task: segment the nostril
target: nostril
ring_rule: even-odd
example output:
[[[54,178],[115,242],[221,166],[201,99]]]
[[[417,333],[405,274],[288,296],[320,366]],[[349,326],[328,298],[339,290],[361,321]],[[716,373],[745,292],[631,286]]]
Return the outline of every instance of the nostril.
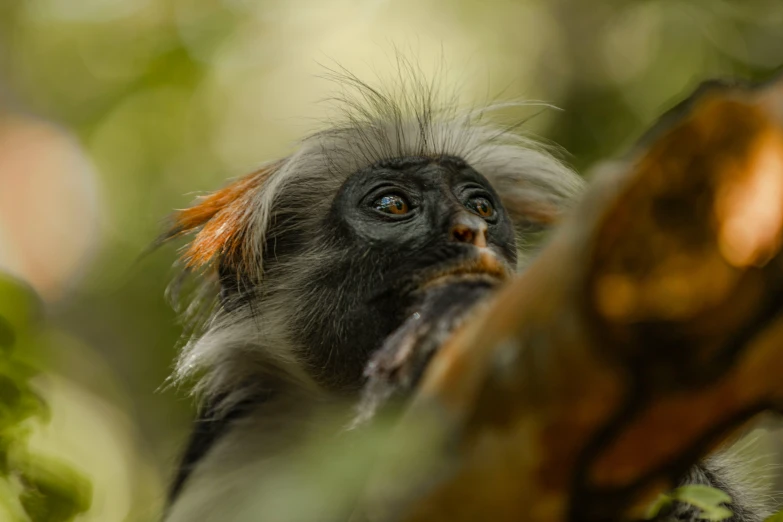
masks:
[[[475,236],[475,231],[471,228],[467,226],[463,225],[457,225],[452,228],[451,233],[451,239],[456,242],[467,243],[473,244]]]

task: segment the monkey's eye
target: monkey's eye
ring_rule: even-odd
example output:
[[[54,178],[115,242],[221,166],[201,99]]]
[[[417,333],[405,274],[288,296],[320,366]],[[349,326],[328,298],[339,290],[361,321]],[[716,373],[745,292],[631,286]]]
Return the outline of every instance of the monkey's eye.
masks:
[[[495,214],[495,210],[491,202],[487,198],[481,197],[473,197],[466,203],[466,207],[478,215],[483,218],[490,218]]]
[[[397,215],[406,215],[410,210],[409,204],[407,202],[404,198],[398,195],[391,194],[389,195],[385,195],[377,199],[373,202],[373,206],[377,211],[388,214]]]

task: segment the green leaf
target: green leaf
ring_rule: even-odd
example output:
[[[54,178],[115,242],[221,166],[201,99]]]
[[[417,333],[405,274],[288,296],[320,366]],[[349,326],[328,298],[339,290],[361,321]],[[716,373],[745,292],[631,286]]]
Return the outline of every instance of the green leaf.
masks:
[[[11,480],[0,477],[0,520],[9,520],[9,522],[33,522],[24,509],[19,499],[20,487]]]
[[[0,272],[0,314],[3,318],[1,341],[5,349],[9,349],[18,339],[19,335],[34,328],[39,323],[43,313],[43,307],[38,297],[33,290],[22,282]]]
[[[12,348],[16,341],[16,335],[12,326],[9,321],[5,319],[1,314],[0,316],[0,350],[2,350],[10,352],[11,348]]]
[[[672,496],[677,500],[699,507],[716,507],[724,503],[731,503],[731,498],[728,494],[721,490],[710,486],[698,484],[693,484],[679,487],[672,492]]]
[[[712,521],[719,521],[732,517],[732,512],[723,505],[731,503],[731,497],[723,491],[716,488],[704,485],[693,484],[680,487],[674,490],[671,494],[672,498],[680,502],[686,503],[695,507],[701,510],[699,518]]]
[[[731,510],[725,507],[716,507],[714,508],[706,509],[702,510],[698,517],[702,519],[716,522],[728,519],[732,517],[733,513]]]
[[[29,455],[27,461],[18,466],[21,478],[26,488],[20,499],[23,506],[33,520],[44,522],[64,522],[72,520],[75,516],[89,509],[92,497],[91,483],[82,475],[66,464],[56,459],[35,455]]]
[[[33,292],[22,284],[0,275],[0,519],[16,522],[68,522],[89,509],[92,495],[90,481],[64,462],[29,452],[28,446],[31,424],[28,420],[34,417],[43,422],[48,421],[49,411],[46,402],[32,386],[31,379],[40,372],[30,355],[41,343],[43,328],[40,304]]]
[[[654,518],[665,508],[671,505],[674,500],[670,495],[661,493],[655,501],[652,502],[648,508],[645,518],[649,520]]]

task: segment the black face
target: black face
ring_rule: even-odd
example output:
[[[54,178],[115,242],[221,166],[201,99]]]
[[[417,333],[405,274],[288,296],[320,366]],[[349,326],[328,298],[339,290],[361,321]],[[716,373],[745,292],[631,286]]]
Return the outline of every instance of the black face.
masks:
[[[327,231],[323,240],[343,254],[324,267],[315,281],[309,282],[313,302],[321,303],[318,317],[304,313],[298,335],[303,335],[302,344],[309,347],[305,357],[322,382],[336,388],[354,389],[362,385],[362,372],[370,355],[423,301],[428,292],[444,285],[468,285],[490,288],[513,271],[516,263],[516,247],[513,227],[492,187],[485,178],[458,158],[405,158],[373,166],[356,173],[345,182],[335,198],[323,230]]]

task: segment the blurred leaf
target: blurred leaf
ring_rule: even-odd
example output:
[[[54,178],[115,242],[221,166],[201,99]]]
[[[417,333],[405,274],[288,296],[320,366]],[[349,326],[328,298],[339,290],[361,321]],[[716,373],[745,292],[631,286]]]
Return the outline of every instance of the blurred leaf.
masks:
[[[731,497],[723,491],[710,486],[698,484],[692,484],[680,487],[669,493],[662,494],[649,505],[645,518],[651,520],[658,516],[672,505],[675,501],[688,504],[699,509],[698,518],[717,522],[730,518],[734,514],[723,504],[731,504]]]
[[[670,506],[674,500],[670,495],[661,493],[658,497],[648,508],[645,518],[649,520],[654,519],[662,511]]]
[[[19,494],[21,489],[18,483],[13,482],[8,478],[4,478],[0,475],[0,516],[5,515],[7,516],[1,520],[7,520],[10,522],[32,522],[21,503],[19,499]]]
[[[8,348],[17,343],[22,335],[33,328],[42,315],[40,301],[30,287],[18,280],[0,273],[0,349]]]
[[[733,513],[722,504],[731,504],[731,497],[723,491],[709,486],[697,484],[693,484],[680,487],[673,491],[671,495],[674,500],[689,504],[701,510],[699,518],[712,521],[718,521],[730,518]]]
[[[88,509],[91,501],[91,487],[89,481],[67,465],[59,461],[28,453],[27,443],[31,430],[29,419],[35,418],[45,422],[49,417],[49,410],[44,400],[29,382],[39,371],[29,363],[17,359],[39,339],[35,318],[40,315],[37,299],[30,290],[10,279],[0,277],[0,515],[6,514],[13,522],[67,522]],[[23,337],[25,350],[9,350]],[[12,315],[10,320],[5,317],[7,313]],[[28,335],[19,336],[18,331]]]
[[[20,467],[19,471],[26,489],[21,498],[21,502],[28,514],[37,522],[64,522],[89,509],[91,503],[92,491],[90,482],[68,465],[56,460],[39,456],[30,456]]]
[[[10,324],[4,317],[0,316],[0,351],[10,351],[16,341],[16,337],[12,328]]]
[[[729,495],[723,491],[709,486],[698,484],[693,484],[677,488],[672,494],[675,499],[680,501],[689,503],[695,506],[702,507],[707,507],[718,506],[723,503],[731,503],[731,499]]]

